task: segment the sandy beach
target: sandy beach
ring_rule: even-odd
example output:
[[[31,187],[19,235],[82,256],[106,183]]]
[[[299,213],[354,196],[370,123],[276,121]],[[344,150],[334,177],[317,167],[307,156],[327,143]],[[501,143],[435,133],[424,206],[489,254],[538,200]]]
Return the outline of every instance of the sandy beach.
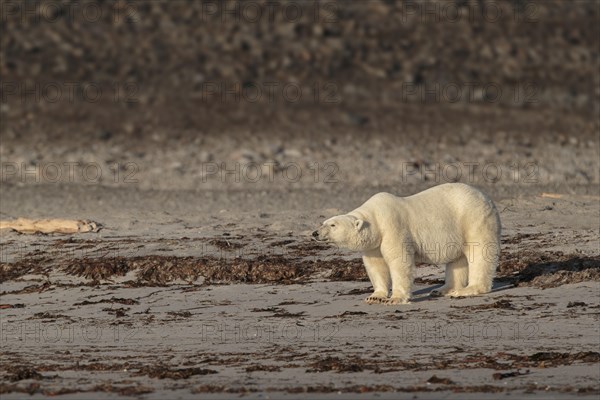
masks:
[[[306,394],[390,397],[449,398],[508,395],[552,398],[598,394],[598,323],[600,264],[597,221],[600,216],[597,181],[586,186],[560,179],[562,172],[548,168],[549,178],[533,182],[473,183],[493,197],[503,224],[501,263],[493,294],[467,298],[431,298],[428,293],[443,282],[443,267],[422,265],[418,268],[417,287],[412,304],[389,307],[363,303],[371,288],[358,254],[310,241],[310,232],[328,217],[352,209],[378,190],[406,196],[440,182],[415,179],[392,188],[389,175],[379,174],[383,184],[368,184],[345,177],[338,182],[229,182],[217,180],[195,190],[145,189],[142,184],[98,185],[79,183],[4,183],[0,197],[3,216],[86,218],[102,225],[98,233],[31,235],[2,230],[2,397],[61,395],[65,398],[111,398],[115,396],[135,396],[143,398],[188,397],[224,398],[229,396],[295,398]],[[595,149],[583,149],[578,163],[597,164]],[[534,144],[532,159],[554,147]],[[343,169],[350,164],[345,155],[337,159],[328,154]],[[183,178],[198,179],[192,173]]]

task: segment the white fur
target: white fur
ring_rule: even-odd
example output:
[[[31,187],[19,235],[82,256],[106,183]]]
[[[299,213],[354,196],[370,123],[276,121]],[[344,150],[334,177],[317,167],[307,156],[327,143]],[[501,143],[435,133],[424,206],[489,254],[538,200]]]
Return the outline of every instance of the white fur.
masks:
[[[326,240],[343,247],[362,252],[364,263],[375,292],[365,300],[369,303],[395,304],[408,302],[411,295],[416,263],[446,264],[446,283],[434,294],[456,296],[470,296],[489,292],[498,263],[500,248],[500,222],[498,213],[492,201],[480,191],[468,185],[459,183],[449,183],[434,187],[409,197],[398,197],[388,193],[379,193],[373,196],[362,205],[349,213],[328,219],[314,234],[317,240]],[[391,297],[387,296],[391,285]]]

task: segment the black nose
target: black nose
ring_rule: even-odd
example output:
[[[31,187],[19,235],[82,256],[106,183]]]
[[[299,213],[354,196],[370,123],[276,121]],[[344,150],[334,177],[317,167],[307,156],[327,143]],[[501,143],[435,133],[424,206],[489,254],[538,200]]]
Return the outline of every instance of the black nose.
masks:
[[[319,235],[318,231],[314,231],[312,234],[313,238],[314,237],[320,236]]]

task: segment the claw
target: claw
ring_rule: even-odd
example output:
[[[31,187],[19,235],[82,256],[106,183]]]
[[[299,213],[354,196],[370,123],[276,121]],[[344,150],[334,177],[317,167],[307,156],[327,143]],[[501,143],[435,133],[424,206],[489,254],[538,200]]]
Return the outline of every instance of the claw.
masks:
[[[385,297],[375,296],[370,296],[365,299],[365,301],[366,303],[371,304],[380,304],[386,301],[387,300]]]
[[[408,299],[396,298],[388,298],[384,303],[384,304],[389,306],[391,305],[406,304],[410,303]]]
[[[434,289],[430,292],[430,297],[437,297],[448,296],[452,290],[452,288],[445,285],[444,286]]]

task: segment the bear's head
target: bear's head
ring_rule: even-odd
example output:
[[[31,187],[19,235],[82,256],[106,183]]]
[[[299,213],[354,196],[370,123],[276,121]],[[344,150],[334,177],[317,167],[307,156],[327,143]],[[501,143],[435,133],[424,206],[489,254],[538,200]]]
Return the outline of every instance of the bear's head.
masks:
[[[327,219],[320,228],[312,233],[313,238],[318,241],[324,241],[333,243],[341,247],[347,248],[351,250],[364,251],[373,249],[379,247],[381,240],[380,235],[370,222],[352,215],[340,215]]]

